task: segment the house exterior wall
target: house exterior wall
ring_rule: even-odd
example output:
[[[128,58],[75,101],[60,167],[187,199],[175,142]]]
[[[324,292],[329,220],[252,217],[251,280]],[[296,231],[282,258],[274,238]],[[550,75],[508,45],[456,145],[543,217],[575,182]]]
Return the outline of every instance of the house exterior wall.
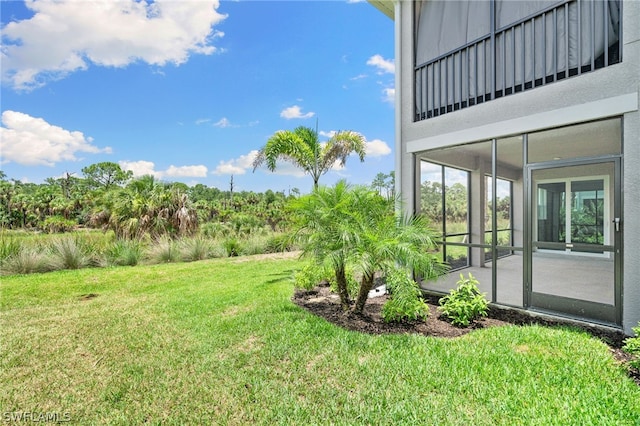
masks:
[[[402,195],[408,208],[415,209],[420,178],[418,164],[413,153],[440,147],[479,141],[613,116],[623,117],[623,275],[623,330],[631,335],[631,328],[640,322],[640,257],[636,254],[640,246],[640,145],[640,42],[640,1],[624,0],[622,4],[622,62],[611,66],[571,78],[426,120],[414,122],[414,69],[413,2],[403,1],[387,2],[394,4],[396,54],[396,191]]]

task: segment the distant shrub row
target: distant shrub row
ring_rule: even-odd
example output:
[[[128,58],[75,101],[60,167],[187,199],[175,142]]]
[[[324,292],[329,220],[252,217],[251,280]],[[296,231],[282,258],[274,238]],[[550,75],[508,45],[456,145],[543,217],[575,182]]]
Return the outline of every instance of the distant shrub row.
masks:
[[[66,235],[49,238],[25,238],[10,236],[0,236],[0,274],[5,275],[37,273],[68,269],[78,269],[88,267],[133,266],[140,264],[154,264],[172,262],[185,262],[216,258],[290,251],[296,249],[285,234],[273,233],[274,234],[246,237],[210,238],[204,235],[178,239],[162,238],[151,241],[137,240],[95,239],[91,234],[83,235]]]

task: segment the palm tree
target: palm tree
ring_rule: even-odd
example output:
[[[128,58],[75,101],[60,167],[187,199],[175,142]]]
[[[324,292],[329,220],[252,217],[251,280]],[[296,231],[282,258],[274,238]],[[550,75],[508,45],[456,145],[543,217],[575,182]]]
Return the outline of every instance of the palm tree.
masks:
[[[140,238],[146,234],[156,238],[163,235],[178,236],[192,235],[198,228],[198,223],[196,211],[188,196],[180,186],[172,186],[156,181],[153,176],[144,176],[132,181],[124,188],[117,187],[106,192],[103,197],[100,210],[95,213],[92,221],[94,225],[104,224],[113,229],[118,238]]]
[[[296,233],[302,244],[303,256],[314,258],[317,263],[329,266],[334,272],[342,309],[346,311],[350,308],[351,302],[348,291],[346,273],[347,263],[353,244],[352,239],[354,235],[352,200],[353,196],[349,186],[345,181],[341,180],[333,187],[320,187],[312,193],[291,201]]]
[[[353,131],[341,131],[336,133],[325,143],[320,143],[317,130],[301,126],[291,131],[278,131],[269,139],[264,147],[260,149],[253,163],[253,172],[264,163],[271,172],[275,171],[277,159],[289,162],[303,170],[305,174],[310,174],[314,182],[314,189],[318,189],[318,181],[320,177],[331,169],[337,160],[341,166],[345,166],[347,156],[354,152],[359,156],[361,163],[365,159],[365,141],[363,136]]]
[[[379,201],[365,199],[361,206],[362,211],[366,212],[358,232],[358,243],[353,249],[351,259],[355,270],[361,272],[362,276],[358,294],[354,307],[354,312],[362,313],[370,291],[373,286],[376,273],[386,274],[387,271],[403,268],[409,273],[413,272],[423,279],[430,279],[442,275],[446,270],[446,266],[439,261],[435,250],[437,246],[435,234],[424,217],[407,215],[400,211],[394,214],[389,212]]]
[[[312,193],[291,202],[296,216],[296,229],[301,238],[303,255],[309,256],[333,269],[342,306],[345,311],[352,306],[347,289],[346,269],[348,264],[362,275],[357,297],[352,312],[362,313],[376,274],[400,267],[405,268],[407,273],[414,272],[425,278],[432,278],[444,272],[446,267],[439,262],[434,252],[436,244],[433,232],[424,218],[411,216],[400,212],[394,212],[394,204],[376,192],[360,186],[352,187],[342,180],[333,187],[321,187]]]

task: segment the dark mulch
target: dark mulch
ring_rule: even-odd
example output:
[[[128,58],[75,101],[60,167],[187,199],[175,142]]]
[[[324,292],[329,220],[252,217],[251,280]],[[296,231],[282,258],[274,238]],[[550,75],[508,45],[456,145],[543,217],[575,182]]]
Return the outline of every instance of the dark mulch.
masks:
[[[571,326],[585,330],[608,345],[614,357],[626,366],[630,377],[640,386],[640,370],[635,369],[630,366],[631,355],[621,350],[626,336],[622,332],[598,327],[535,315],[519,310],[495,307],[491,307],[487,317],[476,321],[466,328],[455,326],[437,310],[438,303],[440,296],[426,296],[425,300],[429,306],[430,314],[426,321],[407,321],[396,323],[388,323],[383,320],[381,314],[382,307],[388,298],[388,294],[372,298],[367,301],[364,314],[361,315],[343,311],[340,305],[338,296],[330,292],[329,285],[321,285],[311,290],[296,290],[292,299],[295,304],[328,321],[346,329],[372,334],[407,333],[412,333],[445,338],[456,338],[474,330],[491,327],[510,325],[522,326],[536,324],[548,326]]]

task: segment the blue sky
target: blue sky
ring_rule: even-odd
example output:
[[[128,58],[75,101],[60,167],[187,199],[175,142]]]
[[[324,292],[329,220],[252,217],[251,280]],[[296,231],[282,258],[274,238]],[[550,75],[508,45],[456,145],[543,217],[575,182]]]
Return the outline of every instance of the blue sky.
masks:
[[[393,171],[394,111],[393,21],[365,1],[155,1],[31,1],[1,1],[2,39],[2,86],[1,90],[2,132],[1,169],[12,179],[36,183],[71,172],[80,177],[83,166],[105,161],[115,162],[139,175],[152,174],[161,180],[208,184],[227,191],[232,173],[235,191],[311,190],[312,180],[284,162],[274,174],[262,169],[252,172],[251,163],[256,151],[278,130],[291,130],[301,125],[319,129],[322,141],[338,130],[354,130],[366,137],[368,154],[363,164],[351,156],[344,169],[336,168],[321,178],[320,184],[331,184],[342,178],[356,184],[369,184],[377,173]]]

